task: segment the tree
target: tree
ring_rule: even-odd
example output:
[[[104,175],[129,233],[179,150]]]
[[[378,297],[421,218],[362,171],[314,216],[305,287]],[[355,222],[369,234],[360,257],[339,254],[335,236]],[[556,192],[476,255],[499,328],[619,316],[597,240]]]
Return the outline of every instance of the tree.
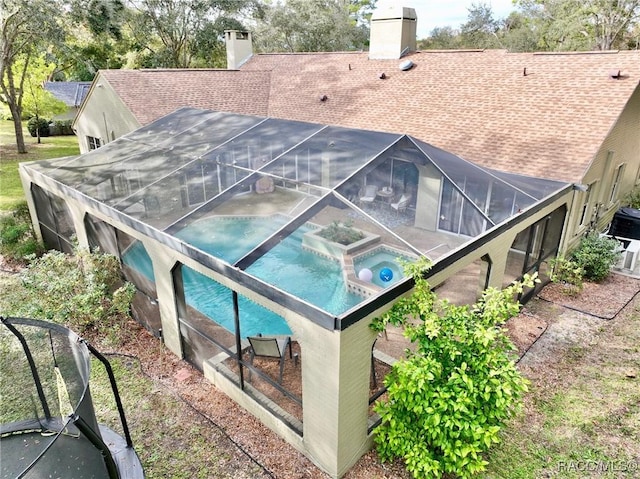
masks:
[[[502,27],[498,35],[503,46],[511,52],[524,52],[539,51],[543,49],[543,44],[539,29],[533,28],[528,17],[521,12],[512,11],[506,19],[502,21]]]
[[[527,386],[509,353],[514,348],[501,325],[518,312],[520,305],[513,298],[526,287],[533,287],[534,279],[529,277],[502,290],[488,288],[474,306],[455,306],[436,297],[423,275],[430,265],[427,259],[405,267],[406,273],[414,278],[415,286],[411,295],[396,302],[388,313],[374,320],[371,326],[375,331],[382,332],[388,323],[404,327],[404,335],[416,345],[414,352],[407,351],[407,359],[396,362],[385,380],[388,398],[375,404],[375,408],[382,420],[375,437],[378,452],[383,462],[400,456],[414,477],[440,477],[444,474],[467,478],[483,470],[486,464],[481,454],[499,440],[499,433],[504,424],[517,410]]]
[[[437,27],[432,30],[427,38],[419,41],[418,47],[422,49],[455,49],[460,48],[462,39],[458,30],[456,30],[449,26]]]
[[[368,25],[369,22],[374,10],[376,9],[377,0],[350,0],[347,4],[350,14],[351,18],[355,18],[357,25]]]
[[[130,40],[131,36],[126,27],[125,21],[128,11],[121,0],[72,0],[68,2],[70,12],[65,18],[65,27],[67,34],[64,44],[58,45],[53,52],[57,68],[54,74],[55,80],[91,81],[99,69],[110,68],[119,68],[124,65],[127,54],[132,48]]]
[[[640,19],[640,0],[517,0],[517,4],[531,17],[533,26],[544,32],[544,40],[551,50],[583,50],[587,49],[608,50],[622,46],[628,41],[632,31]]]
[[[220,29],[234,20],[233,25],[238,26],[242,25],[235,17],[246,15],[261,16],[262,6],[259,0],[129,0],[128,4],[133,8],[129,18],[130,30],[138,49],[147,52],[147,62],[156,67],[181,68],[191,67],[199,51],[198,45],[202,45],[202,34],[216,32],[218,41],[222,43],[223,33]]]
[[[339,0],[289,0],[283,4],[277,4],[266,10],[264,19],[257,25],[255,34],[256,46],[259,50],[267,52],[321,52],[359,50],[365,47],[368,43],[368,26],[352,12],[358,2],[349,3]]]
[[[24,81],[23,112],[26,116],[35,118],[37,123],[39,119],[65,112],[67,108],[65,103],[57,99],[49,92],[44,89],[43,84],[50,76],[50,72],[54,71],[54,66],[48,64],[41,58],[33,59],[26,73]],[[41,139],[39,133],[40,129],[36,127],[37,137],[37,142],[40,143]]]
[[[502,47],[498,38],[497,33],[499,29],[499,22],[494,19],[492,9],[490,5],[484,3],[476,4],[474,2],[468,10],[469,13],[467,22],[462,25],[460,32],[465,46],[472,48],[498,48]]]
[[[0,21],[1,25],[0,38],[0,101],[8,106],[13,119],[16,138],[17,149],[19,153],[27,153],[21,124],[25,81],[32,57],[38,56],[38,50],[55,42],[61,41],[64,35],[58,21],[63,8],[54,0],[0,0]]]

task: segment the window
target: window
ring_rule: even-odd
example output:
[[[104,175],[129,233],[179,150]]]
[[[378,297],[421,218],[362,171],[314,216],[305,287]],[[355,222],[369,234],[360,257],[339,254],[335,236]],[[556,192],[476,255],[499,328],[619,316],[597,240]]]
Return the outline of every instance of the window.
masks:
[[[100,147],[101,145],[101,141],[100,139],[95,137],[87,136],[87,142],[89,151],[94,150]]]
[[[613,180],[611,188],[611,195],[608,202],[612,203],[616,201],[618,193],[623,176],[624,164],[622,164],[617,167],[613,177]]]
[[[586,226],[590,220],[590,216],[589,212],[590,210],[589,205],[590,207],[591,198],[593,190],[594,182],[588,186],[584,196],[584,203],[583,203],[579,226],[582,227]]]

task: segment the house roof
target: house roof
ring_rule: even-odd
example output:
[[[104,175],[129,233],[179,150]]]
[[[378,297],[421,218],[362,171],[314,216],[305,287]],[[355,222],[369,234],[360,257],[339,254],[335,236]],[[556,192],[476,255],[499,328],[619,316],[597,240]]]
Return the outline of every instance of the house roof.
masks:
[[[152,70],[103,70],[99,72],[99,78],[108,82],[139,123],[143,126],[184,106],[255,115],[267,116],[270,79],[270,72],[256,71],[243,72],[234,70],[208,69],[156,69]]]
[[[254,55],[239,71],[209,70],[157,70],[139,71],[113,70],[101,72],[142,125],[181,106],[189,106],[390,132],[402,132],[484,166],[508,172],[572,182],[579,182],[638,85],[640,78],[640,52],[632,51],[565,53],[510,53],[503,50],[418,51],[400,60],[370,60],[365,52]],[[398,65],[408,59],[414,63],[409,71],[401,71]]]
[[[44,88],[53,94],[55,98],[64,102],[69,107],[79,107],[86,96],[90,88],[91,82],[44,82]]]

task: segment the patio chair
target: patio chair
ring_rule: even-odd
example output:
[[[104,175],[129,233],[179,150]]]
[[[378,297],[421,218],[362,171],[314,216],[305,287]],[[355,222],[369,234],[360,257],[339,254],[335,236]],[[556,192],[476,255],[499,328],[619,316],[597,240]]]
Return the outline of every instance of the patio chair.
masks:
[[[409,204],[411,197],[405,194],[402,194],[398,201],[390,203],[391,208],[396,211],[397,215],[398,214],[405,211],[409,205]]]
[[[360,204],[373,204],[375,200],[378,189],[376,185],[371,184],[366,186],[363,194],[359,198]]]
[[[250,336],[247,338],[250,344],[250,364],[253,366],[254,357],[260,357],[278,359],[280,362],[279,382],[281,385],[282,381],[286,350],[287,346],[289,347],[289,355],[292,359],[291,337],[282,338],[274,337]],[[249,373],[251,375],[251,369]]]

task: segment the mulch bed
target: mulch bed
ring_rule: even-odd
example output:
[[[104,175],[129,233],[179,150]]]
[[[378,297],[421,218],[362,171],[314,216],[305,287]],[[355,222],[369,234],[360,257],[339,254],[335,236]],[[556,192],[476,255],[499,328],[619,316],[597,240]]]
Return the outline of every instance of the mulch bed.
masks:
[[[640,290],[640,279],[618,274],[610,274],[602,283],[585,282],[582,291],[576,295],[567,294],[568,289],[565,285],[552,283],[546,286],[539,295],[541,299],[603,319],[613,319],[622,309]]]

